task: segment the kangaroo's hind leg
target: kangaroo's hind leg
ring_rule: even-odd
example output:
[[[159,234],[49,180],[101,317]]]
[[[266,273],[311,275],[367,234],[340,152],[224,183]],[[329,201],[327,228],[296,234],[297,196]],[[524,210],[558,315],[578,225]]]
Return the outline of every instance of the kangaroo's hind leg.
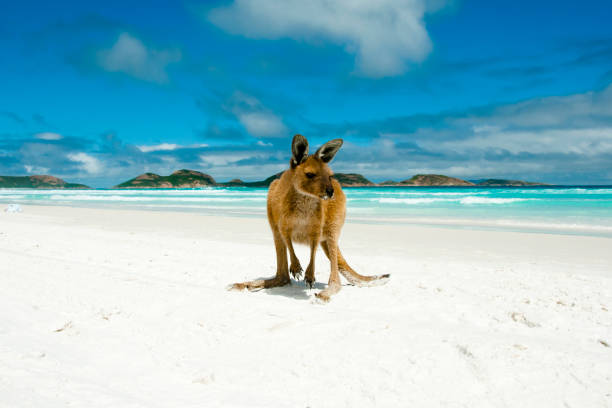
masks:
[[[320,292],[315,295],[320,301],[327,302],[330,300],[331,296],[339,292],[341,288],[341,284],[338,267],[337,258],[338,248],[336,242],[327,242],[326,246],[327,248],[327,254],[330,261],[331,270],[328,285],[324,290]]]
[[[342,254],[338,247],[337,252],[337,256],[338,270],[350,284],[357,286],[375,286],[383,284],[387,282],[391,274],[377,275],[362,275],[353,270],[348,264],[342,255]],[[327,256],[331,261],[328,245],[326,241],[322,241],[321,246]]]
[[[275,277],[268,279],[261,279],[245,282],[232,284],[227,288],[230,290],[240,290],[247,289],[251,291],[257,291],[266,288],[284,286],[290,283],[287,255],[287,248],[282,238],[278,232],[274,231],[274,238],[276,250],[277,262],[277,272]]]

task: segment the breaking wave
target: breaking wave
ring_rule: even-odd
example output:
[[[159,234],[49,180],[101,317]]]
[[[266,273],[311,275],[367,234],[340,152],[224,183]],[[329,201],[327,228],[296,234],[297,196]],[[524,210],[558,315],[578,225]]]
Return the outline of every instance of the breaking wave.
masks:
[[[526,201],[535,199],[513,198],[496,198],[473,196],[466,196],[468,197],[456,198],[385,198],[371,199],[371,201],[375,201],[380,203],[395,204],[401,204],[414,205],[436,203],[458,203],[466,205],[477,204],[507,204]]]

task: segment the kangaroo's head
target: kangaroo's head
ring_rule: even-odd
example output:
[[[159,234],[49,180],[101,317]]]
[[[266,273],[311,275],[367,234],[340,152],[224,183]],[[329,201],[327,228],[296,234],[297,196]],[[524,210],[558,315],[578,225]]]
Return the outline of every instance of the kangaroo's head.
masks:
[[[328,165],[344,142],[342,139],[336,139],[329,141],[323,145],[312,155],[308,155],[308,143],[305,137],[299,134],[294,136],[292,144],[292,157],[290,163],[293,174],[293,180],[295,188],[302,193],[308,195],[325,200],[329,199],[333,197],[334,191],[332,180],[333,173]]]

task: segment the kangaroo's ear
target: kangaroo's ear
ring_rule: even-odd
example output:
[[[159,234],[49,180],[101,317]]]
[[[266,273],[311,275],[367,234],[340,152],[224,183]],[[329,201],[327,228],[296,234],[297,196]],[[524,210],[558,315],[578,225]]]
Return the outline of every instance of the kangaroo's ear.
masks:
[[[292,158],[290,163],[292,168],[294,168],[301,164],[304,159],[308,156],[308,142],[305,137],[299,134],[296,134],[293,139],[292,144]]]
[[[320,158],[324,163],[328,163],[333,159],[337,152],[343,144],[343,139],[334,139],[329,141],[320,147],[315,153],[315,157]]]

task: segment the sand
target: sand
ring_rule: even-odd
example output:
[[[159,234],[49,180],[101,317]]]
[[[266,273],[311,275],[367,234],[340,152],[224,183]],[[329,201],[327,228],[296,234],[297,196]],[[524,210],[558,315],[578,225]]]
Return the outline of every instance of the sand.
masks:
[[[229,283],[274,275],[274,245],[265,218],[225,218],[182,213],[24,206],[22,213],[0,213],[0,407],[240,407],[401,407],[612,407],[612,240],[607,238],[385,225],[346,224],[340,243],[346,258],[358,272],[369,274],[392,273],[388,285],[370,288],[345,287],[325,306],[313,301],[328,279],[329,265],[320,251],[317,260],[317,287],[311,291],[302,284],[254,293],[225,291]],[[307,248],[297,247],[299,258],[307,265]]]

